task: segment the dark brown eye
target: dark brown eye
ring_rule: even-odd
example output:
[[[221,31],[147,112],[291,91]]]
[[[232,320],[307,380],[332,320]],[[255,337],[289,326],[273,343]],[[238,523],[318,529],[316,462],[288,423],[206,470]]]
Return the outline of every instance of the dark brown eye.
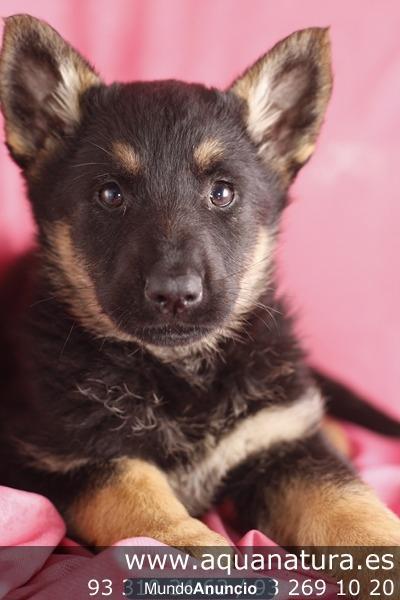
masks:
[[[235,197],[235,191],[232,185],[227,182],[223,181],[216,181],[211,188],[209,197],[212,203],[216,206],[222,208],[229,206],[233,201]]]
[[[101,204],[107,208],[111,209],[118,208],[123,204],[123,195],[120,188],[116,182],[110,182],[103,185],[100,189],[98,193],[98,198]]]

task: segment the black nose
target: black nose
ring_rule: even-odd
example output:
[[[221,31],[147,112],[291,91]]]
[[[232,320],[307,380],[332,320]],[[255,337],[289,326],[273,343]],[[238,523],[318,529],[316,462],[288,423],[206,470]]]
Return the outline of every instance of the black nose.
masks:
[[[147,300],[165,314],[169,313],[174,314],[181,313],[197,305],[201,302],[203,294],[203,287],[201,277],[194,273],[176,276],[158,274],[150,275],[146,281],[145,288],[145,296]]]

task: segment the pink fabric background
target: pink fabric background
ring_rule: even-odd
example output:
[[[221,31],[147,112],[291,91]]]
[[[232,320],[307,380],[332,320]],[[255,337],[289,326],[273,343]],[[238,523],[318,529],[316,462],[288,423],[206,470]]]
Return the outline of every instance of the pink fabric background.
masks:
[[[108,81],[175,77],[224,87],[276,41],[296,29],[312,25],[331,26],[335,80],[334,93],[316,155],[300,175],[292,191],[293,203],[286,212],[279,255],[283,287],[298,312],[298,325],[313,361],[365,392],[375,402],[400,418],[400,237],[399,166],[400,148],[400,4],[394,0],[345,2],[310,0],[279,0],[99,0],[1,0],[0,9],[2,16],[25,11],[47,20],[92,61]],[[64,538],[64,524],[48,502],[38,496],[1,488],[0,493],[0,544],[49,544],[48,553]],[[0,264],[9,260],[31,243],[33,228],[18,171],[0,145]],[[400,444],[388,442],[350,427],[354,460],[363,475],[394,510],[400,513]],[[9,598],[71,598],[72,573],[83,582],[93,570],[104,577],[104,554],[92,560],[76,551],[68,561],[56,556],[48,558],[46,568]],[[3,550],[0,555],[0,598],[31,579],[48,557],[36,557],[36,562],[10,570]],[[233,540],[244,545],[272,543],[258,532],[250,532],[241,540],[230,530]],[[223,533],[225,526],[216,512],[205,517],[209,525]]]

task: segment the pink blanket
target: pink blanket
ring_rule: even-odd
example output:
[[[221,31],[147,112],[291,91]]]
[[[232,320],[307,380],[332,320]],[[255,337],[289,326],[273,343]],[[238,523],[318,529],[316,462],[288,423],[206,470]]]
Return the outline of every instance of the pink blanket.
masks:
[[[115,582],[115,598],[121,589],[116,584],[129,575],[112,552],[106,550],[95,556],[65,538],[65,526],[62,519],[50,502],[41,496],[2,487],[0,491],[0,544],[7,547],[0,550],[0,599],[17,600],[27,599],[36,600],[63,600],[88,598],[88,580],[109,578]],[[352,445],[354,462],[364,478],[377,492],[381,498],[400,516],[400,442],[389,441],[353,426],[347,426],[347,431]],[[231,542],[239,547],[266,546],[275,544],[260,531],[250,531],[240,537],[231,521],[228,508],[222,507],[203,516],[208,526],[226,536]],[[118,545],[148,546],[156,545],[158,541],[141,538],[122,540]],[[42,546],[30,552],[25,546]],[[57,545],[62,547],[54,554]],[[16,545],[18,550],[8,548]]]

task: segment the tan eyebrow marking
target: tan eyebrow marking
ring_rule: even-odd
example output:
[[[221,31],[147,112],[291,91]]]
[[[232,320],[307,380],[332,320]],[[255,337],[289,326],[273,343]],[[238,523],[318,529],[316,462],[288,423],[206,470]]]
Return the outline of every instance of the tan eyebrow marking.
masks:
[[[222,158],[224,149],[223,143],[214,138],[205,138],[194,150],[194,159],[200,169],[204,170],[209,167],[212,163],[218,159]]]
[[[141,166],[140,159],[137,153],[131,145],[125,142],[114,142],[112,145],[112,151],[114,155],[118,161],[128,171],[133,174],[137,174],[140,170]]]

